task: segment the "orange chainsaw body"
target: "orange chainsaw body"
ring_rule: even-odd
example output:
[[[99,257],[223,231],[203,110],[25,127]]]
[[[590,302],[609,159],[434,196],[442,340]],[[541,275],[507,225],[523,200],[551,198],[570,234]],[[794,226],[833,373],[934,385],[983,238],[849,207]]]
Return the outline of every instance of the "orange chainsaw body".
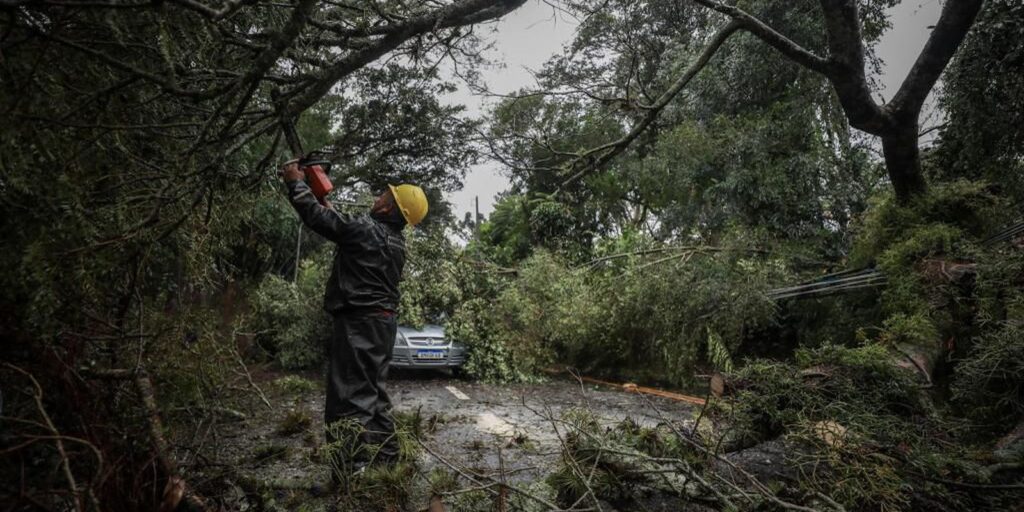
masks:
[[[314,196],[319,201],[323,204],[325,196],[332,191],[334,187],[324,170],[320,165],[312,165],[303,168],[306,180],[310,187]]]

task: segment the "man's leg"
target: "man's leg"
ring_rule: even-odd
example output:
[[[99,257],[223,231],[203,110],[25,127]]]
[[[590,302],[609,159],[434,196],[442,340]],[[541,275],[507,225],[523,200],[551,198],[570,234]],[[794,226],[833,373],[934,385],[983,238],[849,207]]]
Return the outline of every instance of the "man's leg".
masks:
[[[383,386],[393,349],[397,326],[395,316],[369,312],[366,314],[338,316],[335,320],[335,335],[331,350],[331,367],[328,379],[328,394],[324,420],[329,424],[340,419],[352,418],[358,421],[367,431],[361,437],[363,442],[381,447],[377,459],[388,459],[397,456],[397,441],[394,437],[394,425],[390,417],[390,400]]]
[[[378,370],[377,381],[378,398],[374,416],[367,428],[375,433],[374,443],[380,446],[378,457],[379,460],[386,463],[395,461],[398,457],[399,445],[392,416],[392,404],[386,389],[386,383],[393,354],[394,342],[397,332],[397,320],[395,314],[381,315],[379,326],[380,330],[378,346],[384,357],[383,363]]]
[[[329,350],[329,362],[327,380],[327,391],[325,405],[325,423],[326,439],[329,443],[337,441],[337,435],[348,434],[355,434],[355,432],[340,432],[338,428],[346,422],[353,421],[363,426],[373,418],[377,392],[371,382],[376,378],[376,367],[369,361],[365,341],[351,327],[351,319],[346,316],[340,315],[334,317],[334,328]],[[358,444],[343,446],[341,455],[347,458],[362,458]],[[355,438],[345,440],[355,443]]]

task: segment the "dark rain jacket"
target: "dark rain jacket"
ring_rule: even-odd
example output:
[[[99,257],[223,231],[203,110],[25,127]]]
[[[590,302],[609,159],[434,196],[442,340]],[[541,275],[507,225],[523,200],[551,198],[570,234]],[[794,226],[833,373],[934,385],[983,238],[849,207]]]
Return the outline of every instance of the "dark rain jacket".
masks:
[[[287,182],[290,201],[307,227],[337,245],[330,277],[327,283],[324,300],[324,309],[333,315],[348,312],[352,313],[375,310],[397,311],[399,304],[399,283],[405,261],[404,237],[400,226],[382,221],[369,215],[352,215],[340,213],[319,204],[308,185],[303,180]]]

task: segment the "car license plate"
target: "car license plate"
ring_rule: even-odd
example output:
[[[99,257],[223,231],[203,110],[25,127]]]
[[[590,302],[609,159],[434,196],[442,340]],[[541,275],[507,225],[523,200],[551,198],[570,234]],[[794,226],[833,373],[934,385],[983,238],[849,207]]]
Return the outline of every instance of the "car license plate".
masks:
[[[420,359],[445,359],[445,351],[441,350],[420,350],[416,352],[415,358]]]

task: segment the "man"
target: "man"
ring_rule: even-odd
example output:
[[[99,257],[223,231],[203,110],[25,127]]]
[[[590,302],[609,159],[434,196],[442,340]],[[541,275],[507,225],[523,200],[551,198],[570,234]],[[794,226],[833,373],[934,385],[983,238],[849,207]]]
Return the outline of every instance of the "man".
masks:
[[[368,215],[356,216],[343,214],[317,202],[297,163],[285,163],[283,176],[289,192],[289,200],[307,227],[336,244],[333,266],[325,291],[324,309],[333,316],[333,335],[330,343],[325,418],[329,442],[334,441],[329,426],[340,420],[356,419],[363,429],[355,454],[367,457],[376,451],[373,462],[392,462],[398,456],[398,445],[390,412],[391,404],[384,387],[397,330],[396,316],[399,303],[399,285],[405,260],[403,226],[418,224],[427,213],[428,205],[422,189],[413,185],[392,186],[376,199]],[[357,468],[371,461],[361,458],[347,463]]]

